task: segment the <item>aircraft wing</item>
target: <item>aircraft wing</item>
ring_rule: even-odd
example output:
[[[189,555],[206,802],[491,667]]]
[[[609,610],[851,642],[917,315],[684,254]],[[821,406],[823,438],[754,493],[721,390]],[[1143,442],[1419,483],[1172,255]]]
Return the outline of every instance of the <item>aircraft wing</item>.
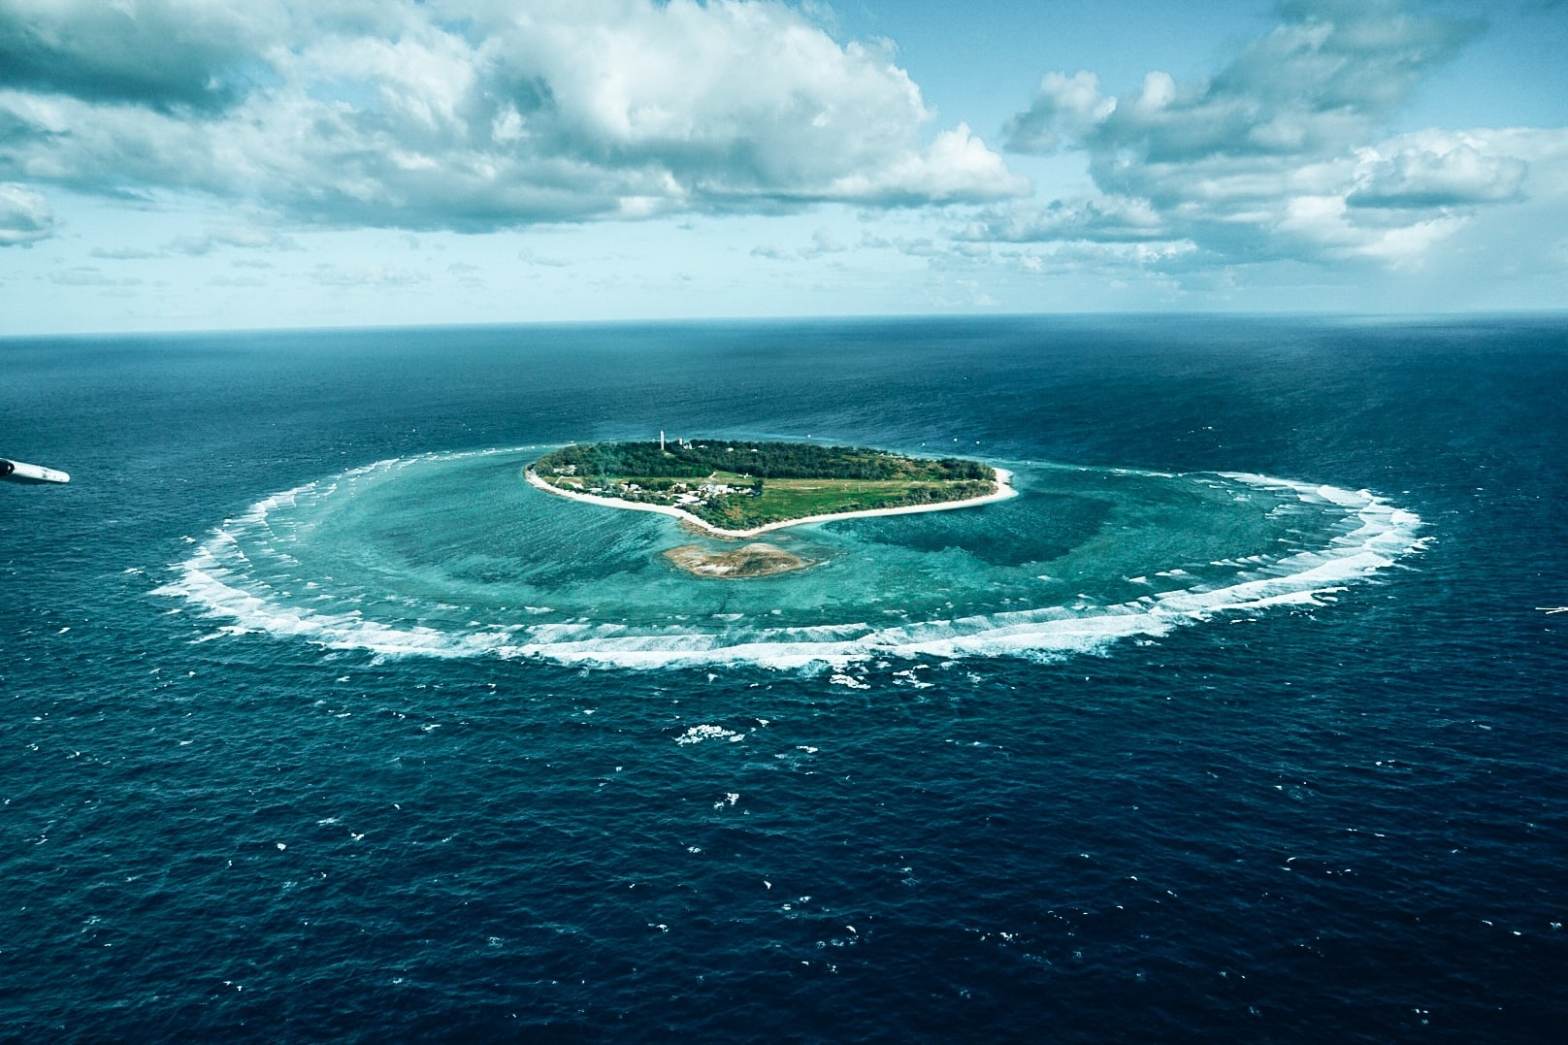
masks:
[[[63,484],[69,482],[69,475],[61,471],[8,459],[0,458],[0,481],[27,484]]]

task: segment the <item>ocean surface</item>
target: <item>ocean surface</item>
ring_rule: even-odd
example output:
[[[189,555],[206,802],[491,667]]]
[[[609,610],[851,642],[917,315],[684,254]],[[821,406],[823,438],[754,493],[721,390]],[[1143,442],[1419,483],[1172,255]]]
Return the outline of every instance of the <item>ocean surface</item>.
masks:
[[[556,326],[0,340],[0,454],[70,471],[70,486],[0,488],[0,1036],[22,1038],[535,1038],[549,1040],[1552,1041],[1568,1021],[1568,612],[1568,492],[1568,319],[1404,320],[1080,317]],[[563,442],[653,437],[659,429],[689,437],[811,439],[980,458],[1015,471],[1019,497],[975,509],[815,525],[769,535],[821,565],[770,579],[717,582],[673,570],[660,552],[696,539],[671,518],[567,502],[524,485],[521,466]]]

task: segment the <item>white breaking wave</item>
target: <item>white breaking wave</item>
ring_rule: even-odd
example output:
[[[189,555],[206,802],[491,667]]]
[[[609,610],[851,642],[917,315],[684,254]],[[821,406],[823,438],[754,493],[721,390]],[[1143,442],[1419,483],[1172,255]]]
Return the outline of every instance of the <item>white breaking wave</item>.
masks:
[[[712,739],[724,740],[732,743],[742,741],[746,738],[742,733],[712,724],[702,724],[689,728],[674,740],[677,745],[688,746]]]
[[[763,629],[745,635],[666,628],[631,629],[622,624],[579,621],[456,628],[384,623],[365,618],[359,611],[327,612],[285,602],[263,582],[250,587],[241,539],[272,534],[271,513],[309,496],[326,496],[361,479],[420,462],[515,452],[528,447],[387,459],[268,496],[212,532],[188,559],[175,565],[176,578],[153,594],[186,598],[209,616],[232,622],[202,640],[249,633],[301,639],[332,650],[362,650],[383,656],[540,658],[564,664],[641,669],[718,664],[746,664],[788,670],[836,670],[878,658],[1014,656],[1045,660],[1101,651],[1122,639],[1162,637],[1181,625],[1274,607],[1316,605],[1425,546],[1421,518],[1375,494],[1248,473],[1219,473],[1218,478],[1296,497],[1302,503],[1344,512],[1342,530],[1323,546],[1279,557],[1249,556],[1231,584],[1150,594],[1120,604],[1043,607],[877,628],[863,623]],[[1158,570],[1161,577],[1188,577],[1185,570]],[[1212,484],[1214,475],[1191,478]]]

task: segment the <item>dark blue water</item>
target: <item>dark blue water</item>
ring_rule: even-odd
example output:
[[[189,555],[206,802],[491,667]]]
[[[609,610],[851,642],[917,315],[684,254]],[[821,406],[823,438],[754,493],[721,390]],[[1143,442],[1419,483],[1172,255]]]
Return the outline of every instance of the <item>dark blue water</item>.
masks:
[[[0,1022],[9,1037],[441,1037],[1122,1040],[1548,1040],[1568,1015],[1567,617],[1536,609],[1568,604],[1568,321],[1546,319],[1406,322],[1091,318],[446,330],[0,341],[0,452],[71,471],[69,488],[0,487]],[[919,658],[862,666],[854,684],[746,663],[630,671],[485,655],[392,657],[264,632],[222,631],[187,601],[156,595],[207,534],[263,497],[373,462],[427,453],[642,435],[652,429],[775,434],[1167,472],[1240,471],[1369,490],[1422,517],[1426,547],[1319,603],[1227,616],[1075,656]],[[1103,519],[1090,504],[1036,544],[1090,541]],[[940,553],[941,535],[926,522],[895,533]],[[727,731],[701,743],[676,743],[697,723]]]

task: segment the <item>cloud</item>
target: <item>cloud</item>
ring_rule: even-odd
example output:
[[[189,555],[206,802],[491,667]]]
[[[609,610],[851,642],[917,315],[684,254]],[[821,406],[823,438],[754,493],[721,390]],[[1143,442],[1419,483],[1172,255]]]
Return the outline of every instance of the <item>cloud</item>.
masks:
[[[1225,158],[1320,155],[1367,137],[1377,122],[1398,108],[1422,79],[1452,58],[1481,29],[1478,22],[1411,14],[1399,0],[1293,0],[1280,6],[1281,21],[1269,33],[1249,44],[1211,79],[1181,86],[1166,71],[1149,72],[1136,94],[1120,98],[1100,95],[1096,76],[1082,71],[1071,78],[1047,74],[1033,105],[1010,121],[1007,148],[1024,152],[1050,151],[1068,141],[1101,153],[1114,149],[1137,157],[1139,167]]]
[[[169,240],[156,250],[135,247],[95,248],[90,251],[91,257],[107,260],[145,260],[175,256],[204,257],[224,248],[248,250],[297,251],[303,248],[291,237],[275,231],[250,228],[235,227],[210,231],[195,235],[179,236]],[[254,267],[271,267],[263,261]]]
[[[254,71],[265,69],[253,50],[276,36],[288,14],[281,4],[255,0],[244,4],[142,0],[138,3],[112,3],[101,0],[0,0],[0,85],[97,99],[143,103],[162,109],[214,109],[233,103]]]
[[[1095,270],[1167,267],[1176,262],[1191,263],[1199,252],[1197,244],[1185,239],[1164,242],[1148,243],[1074,241],[1056,241],[1028,251],[1003,256],[1015,261],[1028,271],[1080,272],[1087,268]]]
[[[1480,30],[1478,22],[1437,16],[1395,0],[1288,0],[1272,30],[1243,46],[1210,77],[1186,84],[1161,71],[1150,71],[1135,90],[1107,96],[1093,73],[1047,74],[1030,106],[1008,121],[1006,147],[1029,154],[1072,149],[1083,153],[1099,196],[993,212],[964,232],[968,238],[1016,242],[1191,243],[1198,249],[1177,253],[1183,264],[1366,259],[1393,266],[1412,264],[1472,219],[1478,208],[1521,200],[1530,192],[1532,158],[1552,153],[1558,130],[1438,132],[1389,137],[1387,127],[1418,85],[1453,58]]]
[[[869,249],[888,249],[896,251],[907,256],[931,258],[942,254],[946,245],[939,246],[936,240],[928,236],[905,236],[889,237],[867,232],[861,239],[860,246]]]
[[[189,256],[205,256],[225,247],[249,250],[297,251],[303,248],[291,237],[274,231],[249,228],[232,228],[206,232],[199,235],[175,237],[165,244],[163,250],[164,254],[177,254]]]
[[[1350,206],[1396,208],[1438,208],[1517,200],[1520,196],[1528,164],[1517,157],[1485,153],[1469,142],[1456,141],[1447,148],[1413,147],[1402,148],[1389,157],[1375,160],[1365,178],[1346,199]]]
[[[885,165],[842,175],[822,190],[802,194],[799,198],[808,200],[851,202],[873,205],[918,205],[924,203],[975,202],[1027,195],[1030,188],[1027,179],[1010,173],[999,155],[991,150],[962,122],[955,129],[939,134],[928,149],[905,153]]]
[[[26,245],[45,239],[53,235],[55,223],[51,210],[46,200],[41,194],[17,184],[0,183],[0,247]]]
[[[1088,71],[1080,71],[1070,76],[1059,72],[1049,72],[1043,78],[1034,101],[1029,109],[1014,116],[1005,128],[1006,148],[1016,152],[1042,154],[1055,152],[1066,138],[1079,139],[1111,116],[1118,101],[1101,95],[1098,75]]]
[[[277,51],[320,37],[371,34],[394,37],[416,20],[412,4],[375,0],[247,0],[242,4],[224,0],[0,0],[0,87],[68,96],[91,100],[132,104],[187,116],[210,116],[234,105],[254,91],[278,84]]]
[[[207,281],[207,285],[218,287],[253,288],[268,286],[268,281],[258,276],[220,274],[210,277]]]
[[[517,259],[531,265],[555,268],[563,268],[571,266],[572,262],[565,258],[546,255],[540,255],[527,247],[518,252]]]
[[[164,256],[162,252],[137,248],[94,248],[89,253],[91,257],[104,260],[148,260]]]
[[[1091,240],[1103,242],[1137,242],[1168,238],[1169,232],[1164,219],[1147,200],[1126,197],[1106,196],[1101,198],[1072,201],[1055,200],[1042,208],[1018,208],[971,227],[965,238],[979,238],[1009,242],[1033,242],[1057,240]]]
[[[346,267],[328,263],[319,263],[307,273],[307,280],[317,285],[348,288],[353,287],[410,287],[430,282],[430,276],[425,272],[389,266],[356,266]]]
[[[764,245],[757,246],[750,251],[751,256],[773,260],[797,260],[812,261],[829,254],[842,253],[850,248],[841,242],[828,229],[820,228],[814,231],[810,245],[793,248]]]
[[[130,287],[142,285],[142,280],[134,277],[118,278],[106,276],[97,266],[75,266],[56,270],[48,274],[49,280],[57,285],[91,287]]]
[[[929,133],[933,117],[918,88],[882,44],[837,40],[806,12],[774,0],[592,0],[506,4],[475,0],[311,5],[268,0],[246,5],[177,0],[123,4],[0,0],[0,124],[17,130],[0,137],[0,176],[108,194],[193,193],[257,203],[304,224],[482,231],[531,223],[641,217],[679,211],[771,211],[830,201],[885,208],[999,200],[1026,193],[1029,185],[965,125]]]

